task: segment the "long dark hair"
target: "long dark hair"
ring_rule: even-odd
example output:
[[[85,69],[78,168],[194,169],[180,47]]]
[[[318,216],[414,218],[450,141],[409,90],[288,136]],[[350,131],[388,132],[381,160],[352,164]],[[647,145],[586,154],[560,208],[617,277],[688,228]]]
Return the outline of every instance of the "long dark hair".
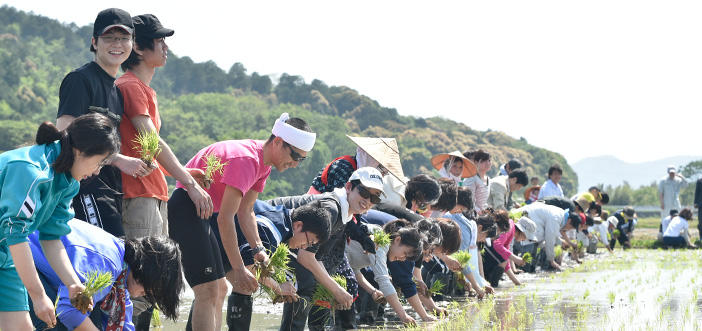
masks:
[[[408,181],[405,193],[405,197],[407,201],[406,208],[411,208],[414,200],[416,200],[428,203],[435,202],[441,196],[441,189],[437,180],[430,176],[423,174],[415,176]]]
[[[415,225],[403,219],[399,219],[386,223],[383,227],[383,231],[389,235],[391,240],[393,240],[397,237],[401,237],[400,242],[403,245],[408,246],[413,248],[412,252],[405,258],[408,260],[415,260],[422,254],[422,237]]]
[[[180,302],[180,296],[184,290],[184,283],[182,274],[181,253],[178,244],[170,238],[157,236],[149,236],[141,238],[125,240],[125,261],[128,265],[135,281],[139,282],[144,287],[147,301],[163,312],[166,317],[175,321],[178,315],[178,309]]]
[[[73,149],[74,148],[82,152],[86,157],[108,153],[108,157],[113,154],[118,153],[120,149],[120,138],[116,127],[112,121],[104,115],[96,113],[92,113],[77,117],[65,130],[59,130],[50,122],[43,122],[38,129],[35,140],[38,145],[50,143],[59,140],[61,144],[61,151],[52,166],[55,172],[60,173],[69,172],[71,169],[75,160]]]

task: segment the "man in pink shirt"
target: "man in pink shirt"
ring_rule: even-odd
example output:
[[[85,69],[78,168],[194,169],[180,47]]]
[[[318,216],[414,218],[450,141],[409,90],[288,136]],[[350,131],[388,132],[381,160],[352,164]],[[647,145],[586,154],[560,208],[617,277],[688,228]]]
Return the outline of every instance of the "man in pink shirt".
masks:
[[[252,247],[254,258],[259,261],[266,261],[267,257],[257,230],[253,208],[254,203],[264,188],[273,166],[280,172],[295,167],[304,160],[314,144],[316,136],[303,119],[289,117],[285,112],[276,122],[268,140],[232,140],[217,142],[201,150],[187,163],[186,167],[206,170],[205,156],[216,156],[223,166],[222,171],[213,173],[211,187],[206,190],[212,199],[214,213],[210,219],[217,223],[221,236],[221,243],[233,268],[226,276],[227,280],[249,292],[255,291],[258,286],[255,276],[244,266],[239,250],[236,233],[235,216],[245,237]],[[217,330],[221,328],[223,302],[228,290],[218,242],[210,227],[209,220],[203,220],[198,216],[196,207],[182,184],[178,183],[168,203],[169,235],[180,245],[183,256],[183,266],[186,279],[194,292],[191,326],[195,330]]]

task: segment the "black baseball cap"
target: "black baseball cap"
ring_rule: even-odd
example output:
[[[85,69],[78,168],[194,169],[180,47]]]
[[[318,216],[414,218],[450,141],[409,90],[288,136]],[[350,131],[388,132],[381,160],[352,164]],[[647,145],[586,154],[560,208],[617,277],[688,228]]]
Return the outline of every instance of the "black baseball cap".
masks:
[[[134,25],[131,17],[128,12],[117,8],[110,8],[102,11],[98,14],[94,24],[93,33],[93,37],[97,37],[102,35],[110,29],[117,27],[122,29],[131,35],[134,35]]]
[[[174,30],[165,28],[163,26],[155,15],[151,14],[145,14],[132,17],[132,20],[134,24],[136,36],[140,38],[145,37],[151,39],[157,39],[165,37],[169,37],[174,34]]]

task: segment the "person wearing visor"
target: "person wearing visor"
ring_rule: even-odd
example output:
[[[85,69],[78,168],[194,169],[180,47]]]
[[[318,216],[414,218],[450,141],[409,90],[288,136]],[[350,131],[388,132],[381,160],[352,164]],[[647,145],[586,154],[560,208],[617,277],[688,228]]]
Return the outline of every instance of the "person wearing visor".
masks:
[[[222,318],[222,305],[228,291],[222,259],[218,247],[219,243],[210,227],[210,221],[217,222],[221,236],[221,241],[232,267],[229,280],[243,291],[254,292],[258,287],[256,278],[245,266],[239,250],[235,225],[235,216],[244,235],[252,248],[251,252],[255,259],[262,262],[268,259],[257,229],[253,208],[259,193],[263,191],[273,166],[280,172],[293,168],[303,161],[314,146],[316,136],[304,120],[283,113],[275,122],[270,137],[266,140],[230,140],[217,142],[202,149],[186,164],[186,168],[196,168],[205,171],[208,166],[207,159],[217,159],[222,168],[212,174],[212,183],[206,191],[213,201],[213,214],[207,221],[203,221],[201,211],[205,206],[196,206],[189,194],[189,188],[179,181],[168,202],[168,220],[169,236],[178,242],[183,253],[183,266],[186,280],[192,288],[195,296],[193,304],[192,327],[196,330],[220,329]]]
[[[271,205],[277,206],[282,205],[289,209],[293,209],[316,200],[332,214],[332,221],[330,239],[320,245],[313,245],[297,252],[297,256],[292,258],[289,264],[295,271],[298,282],[297,294],[304,300],[284,304],[283,315],[280,330],[304,330],[309,317],[309,330],[323,330],[325,309],[312,309],[312,296],[316,284],[318,283],[330,290],[334,295],[338,304],[339,313],[350,315],[339,319],[353,324],[354,315],[351,309],[358,290],[358,285],[353,272],[344,254],[347,236],[359,243],[364,251],[375,254],[375,245],[369,236],[366,226],[357,225],[353,215],[364,214],[380,201],[380,196],[384,193],[382,175],[376,168],[364,167],[353,172],[345,186],[323,194],[310,194],[277,198],[267,201]],[[342,288],[330,277],[334,274],[340,274],[347,278],[347,288]]]

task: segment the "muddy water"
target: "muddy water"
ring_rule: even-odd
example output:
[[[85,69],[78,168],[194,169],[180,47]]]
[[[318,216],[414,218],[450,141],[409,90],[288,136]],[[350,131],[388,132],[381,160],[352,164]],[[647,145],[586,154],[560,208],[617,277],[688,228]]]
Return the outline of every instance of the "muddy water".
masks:
[[[559,273],[537,273],[517,276],[525,284],[515,288],[508,279],[501,282],[496,295],[490,299],[478,301],[473,298],[455,298],[456,303],[442,302],[438,304],[450,308],[451,318],[440,322],[420,323],[418,329],[450,330],[686,330],[702,330],[702,278],[698,276],[702,261],[702,251],[671,251],[633,250],[625,252],[618,251],[614,254],[603,253],[587,256],[584,265],[576,265],[564,258],[571,268]],[[255,300],[251,330],[278,330],[283,305],[270,305],[267,298],[261,296]],[[187,291],[179,323],[164,321],[164,330],[184,330],[193,292]],[[388,322],[381,324],[361,327],[368,329],[393,329],[400,326],[390,309],[386,309]],[[412,312],[416,320],[421,320]]]

